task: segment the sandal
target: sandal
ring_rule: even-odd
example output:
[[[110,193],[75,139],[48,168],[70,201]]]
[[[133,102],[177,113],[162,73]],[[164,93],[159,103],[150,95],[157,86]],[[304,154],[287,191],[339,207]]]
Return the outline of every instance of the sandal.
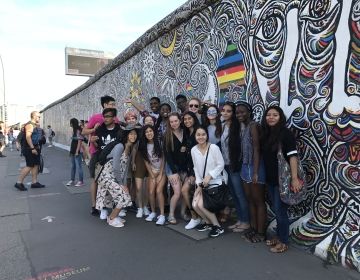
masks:
[[[168,223],[172,225],[176,225],[177,224],[177,220],[174,218],[176,217],[170,216],[168,218]]]
[[[271,252],[276,253],[282,253],[288,250],[289,246],[288,248],[288,245],[280,242],[278,244],[271,248],[270,249]]]
[[[256,232],[253,236],[250,237],[252,238],[246,239],[246,240],[252,243],[259,243],[264,241],[265,240],[265,236],[264,234],[260,234]]]
[[[235,224],[228,226],[228,229],[232,230],[240,226],[242,224],[238,223],[235,223]]]
[[[250,228],[251,227],[247,224],[241,224],[239,225],[232,230],[235,233],[241,233],[249,230]]]
[[[245,232],[242,236],[242,238],[243,238],[248,241],[250,242],[251,239],[256,235],[256,231],[252,228],[251,228]]]
[[[275,246],[281,242],[276,238],[272,238],[274,239],[266,240],[266,245],[269,246]]]

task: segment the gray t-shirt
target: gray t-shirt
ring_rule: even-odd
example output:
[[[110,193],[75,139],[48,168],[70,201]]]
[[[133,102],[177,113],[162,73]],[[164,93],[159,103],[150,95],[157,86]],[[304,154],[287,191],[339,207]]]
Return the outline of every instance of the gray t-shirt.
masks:
[[[216,137],[215,133],[216,129],[216,126],[212,124],[210,124],[207,129],[208,130],[209,138],[209,142],[212,144],[218,144],[220,142],[221,138]]]
[[[224,159],[225,165],[230,165],[229,148],[229,127],[226,125],[224,125],[223,128],[223,132],[221,136],[221,144],[222,154]]]

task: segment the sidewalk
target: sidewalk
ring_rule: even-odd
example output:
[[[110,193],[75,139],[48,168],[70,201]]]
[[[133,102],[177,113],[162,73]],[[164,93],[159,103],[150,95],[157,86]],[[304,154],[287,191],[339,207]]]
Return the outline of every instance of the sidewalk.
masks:
[[[20,192],[13,188],[21,162],[18,152],[6,152],[7,158],[0,158],[0,280],[17,280],[82,279],[91,280],[114,279],[130,280],[147,279],[178,279],[195,280],[229,279],[294,280],[298,279],[354,280],[360,277],[358,273],[336,265],[328,266],[315,256],[292,246],[286,254],[271,254],[265,244],[251,244],[245,241],[237,234],[227,232],[223,236],[213,239],[199,237],[189,231],[167,227],[158,227],[141,219],[136,219],[134,213],[128,213],[125,227],[120,229],[111,228],[104,222],[90,215],[89,192],[85,189],[80,193],[71,192],[63,184],[68,180],[69,168],[68,152],[57,148],[45,148],[43,153],[48,173],[39,176],[39,181],[47,186],[43,189],[30,189],[26,192]],[[86,177],[88,173],[84,165]]]

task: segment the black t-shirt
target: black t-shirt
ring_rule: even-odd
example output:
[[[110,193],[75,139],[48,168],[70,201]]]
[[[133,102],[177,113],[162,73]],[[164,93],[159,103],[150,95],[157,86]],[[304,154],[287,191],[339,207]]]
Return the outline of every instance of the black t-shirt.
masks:
[[[102,150],[108,144],[116,140],[118,140],[120,129],[121,129],[119,124],[115,124],[114,128],[110,129],[108,129],[104,123],[98,127],[95,133],[95,135],[99,137],[99,138],[97,141],[97,150]]]
[[[265,149],[263,147],[262,153],[264,161],[266,173],[266,183],[273,185],[278,185],[278,171],[277,148],[275,151],[269,148]],[[281,132],[280,143],[281,141],[282,151],[286,160],[289,161],[289,158],[294,155],[297,155],[296,142],[295,138],[292,133],[288,128],[284,128]]]

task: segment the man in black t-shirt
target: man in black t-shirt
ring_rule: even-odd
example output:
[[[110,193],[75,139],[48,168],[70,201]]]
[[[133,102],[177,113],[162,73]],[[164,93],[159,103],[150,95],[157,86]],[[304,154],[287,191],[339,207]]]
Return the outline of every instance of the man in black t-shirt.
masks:
[[[121,129],[119,124],[115,123],[115,119],[117,114],[117,110],[114,108],[105,108],[102,114],[104,118],[104,122],[96,129],[95,135],[97,138],[95,145],[96,145],[98,151],[103,150],[106,145],[114,141],[119,140],[119,133]]]

